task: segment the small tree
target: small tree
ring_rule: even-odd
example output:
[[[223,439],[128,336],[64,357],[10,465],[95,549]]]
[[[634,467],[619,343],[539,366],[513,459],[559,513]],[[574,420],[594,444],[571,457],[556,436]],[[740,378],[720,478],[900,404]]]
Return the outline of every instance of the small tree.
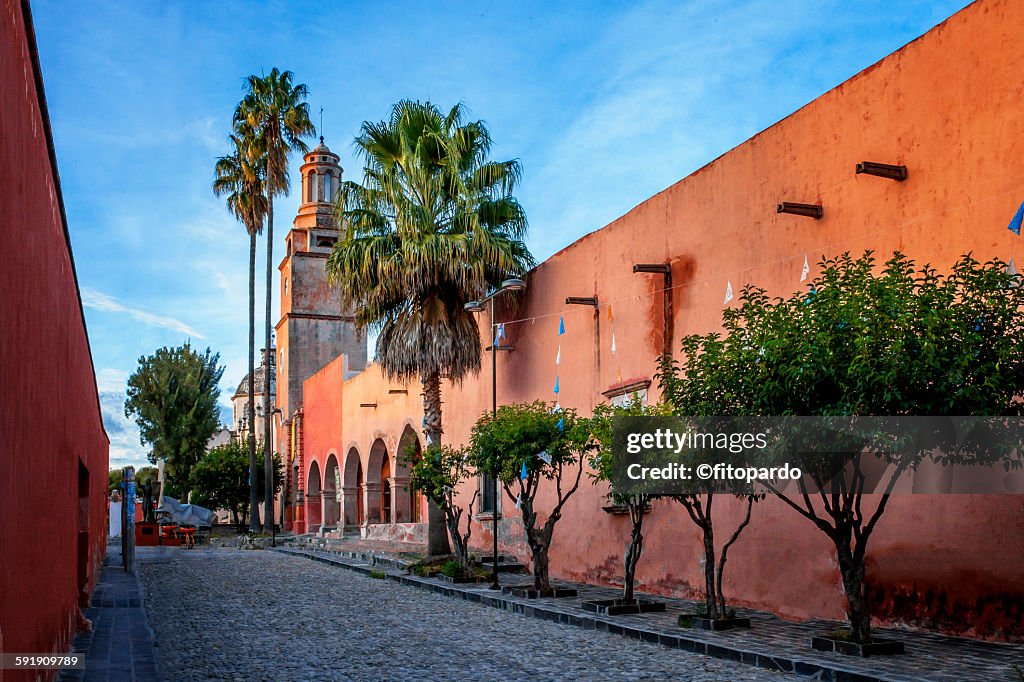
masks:
[[[706,360],[683,366],[679,384],[716,385],[728,394],[741,414],[826,416],[849,415],[939,416],[944,415],[1022,415],[1024,404],[1018,398],[1024,388],[1024,294],[1019,275],[1007,275],[1003,261],[981,264],[969,256],[962,257],[945,277],[896,253],[879,272],[871,252],[856,260],[847,254],[820,262],[821,274],[811,282],[808,291],[772,301],[761,288],[747,287],[740,296],[740,306],[723,312],[725,336],[688,337],[688,354],[706,354]],[[774,490],[782,501],[821,530],[834,544],[846,598],[851,640],[860,643],[870,642],[870,610],[864,587],[868,542],[885,510],[896,483],[906,471],[916,468],[939,445],[939,464],[995,462],[1013,449],[965,452],[940,437],[929,439],[929,447],[909,454],[881,455],[889,465],[874,511],[863,502],[871,492],[861,460],[874,454],[854,451],[837,468],[834,456],[796,451],[783,453],[815,481],[817,493],[801,486],[798,495]],[[1004,465],[1020,467],[1020,460],[1006,460]]]
[[[691,482],[687,493],[673,496],[702,533],[705,607],[709,618],[714,619],[730,617],[723,588],[723,577],[729,549],[734,545],[750,521],[753,504],[764,495],[755,495],[749,483],[740,480],[714,481]],[[721,368],[728,365],[725,359],[736,340],[711,335],[707,337],[691,336],[682,341],[682,364],[663,357],[658,375],[664,397],[676,415],[688,417],[719,417],[742,414],[746,410],[740,402],[744,375],[743,371],[723,372]],[[715,527],[713,505],[715,498],[734,495],[745,503],[745,515],[722,546],[720,552],[716,550]],[[719,450],[687,449],[677,460],[694,472],[702,464],[728,464],[746,466],[745,453]]]
[[[447,529],[457,556],[464,570],[469,571],[469,542],[471,535],[471,522],[474,507],[479,491],[475,489],[465,509],[458,504],[457,493],[460,484],[474,475],[468,462],[468,450],[453,448],[449,446],[431,446],[423,454],[417,454],[415,445],[402,455],[410,471],[410,487],[421,492],[442,511]],[[466,515],[465,530],[462,530],[462,517]]]
[[[187,341],[182,347],[162,347],[152,355],[141,357],[136,372],[128,379],[124,415],[134,419],[140,430],[140,442],[153,446],[148,458],[155,463],[160,457],[166,460],[165,475],[183,497],[187,498],[191,468],[204,453],[206,444],[219,426],[220,409],[217,402],[220,392],[218,385],[224,370],[219,365],[219,355],[208,349],[201,353],[194,350]]]
[[[595,484],[602,483],[611,484],[613,480],[614,460],[612,445],[612,422],[615,417],[628,416],[663,416],[669,413],[669,408],[663,404],[644,406],[637,399],[626,406],[600,405],[596,407],[592,423],[592,435],[596,447],[589,460],[592,471],[588,472]],[[643,550],[643,523],[648,506],[661,495],[639,491],[628,494],[616,492],[613,484],[607,496],[613,503],[625,507],[629,515],[631,526],[630,538],[626,544],[624,556],[623,603],[635,603],[634,593],[636,569]]]
[[[566,502],[577,490],[582,476],[585,455],[594,448],[590,420],[581,418],[571,409],[555,409],[554,405],[537,401],[529,404],[515,404],[499,407],[496,414],[489,413],[481,417],[473,428],[471,458],[477,470],[498,477],[508,497],[521,510],[524,528],[531,553],[535,588],[542,593],[550,593],[548,554],[554,529]],[[542,524],[534,503],[542,480],[554,481],[555,487],[555,504]]]
[[[232,440],[227,443],[211,449],[193,466],[191,474],[191,485],[193,489],[193,500],[197,504],[215,509],[225,509],[231,512],[234,525],[239,528],[243,519],[247,518],[250,512],[249,495],[249,457],[247,444]],[[257,451],[256,479],[259,484],[257,501],[263,501],[264,452],[262,442]],[[275,481],[274,492],[280,491],[283,475],[283,470],[279,455],[274,456]]]

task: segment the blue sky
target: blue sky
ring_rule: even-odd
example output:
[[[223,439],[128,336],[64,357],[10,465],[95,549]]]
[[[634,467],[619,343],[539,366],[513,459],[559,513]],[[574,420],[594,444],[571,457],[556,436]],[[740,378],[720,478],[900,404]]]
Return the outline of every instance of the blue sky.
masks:
[[[351,179],[361,176],[352,154],[352,140],[363,120],[383,118],[391,104],[402,98],[430,99],[445,108],[461,100],[492,128],[495,158],[520,158],[525,172],[519,196],[531,222],[530,247],[540,260],[606,223],[918,36],[967,4],[964,0],[867,1],[724,0],[546,3],[80,2],[35,1],[33,11],[66,206],[111,450],[111,467],[144,463],[147,450],[122,412],[124,383],[142,354],[188,339],[219,352],[226,367],[221,393],[224,405],[245,373],[247,349],[247,236],[210,191],[214,159],[227,150],[225,140],[244,76],[277,67],[291,70],[309,86],[311,109],[325,108],[323,133]],[[278,201],[275,261],[299,201],[294,196]],[[257,329],[261,329],[263,289],[257,284]]]

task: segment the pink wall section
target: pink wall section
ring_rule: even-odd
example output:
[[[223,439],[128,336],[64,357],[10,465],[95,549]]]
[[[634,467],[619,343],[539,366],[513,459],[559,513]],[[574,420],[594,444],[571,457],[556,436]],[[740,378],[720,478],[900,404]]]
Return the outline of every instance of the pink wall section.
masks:
[[[560,372],[561,403],[587,412],[603,398],[600,393],[621,379],[653,378],[655,358],[662,348],[661,276],[632,273],[633,263],[673,263],[673,348],[683,335],[718,329],[727,280],[736,292],[749,282],[766,288],[772,296],[796,292],[805,254],[813,266],[820,257],[871,249],[884,256],[896,249],[945,269],[968,250],[980,258],[1009,258],[1015,241],[1005,226],[1024,197],[1024,109],[1020,105],[1024,68],[1018,28],[1024,25],[1024,2],[980,0],[935,29],[597,231],[568,246],[531,272],[524,305],[517,313],[501,313],[513,351],[498,357],[499,403],[553,398],[558,319],[564,315]],[[983,636],[1023,638],[1024,538],[1020,496],[914,496],[895,499],[870,544],[869,581],[884,618]],[[832,550],[825,536],[775,499],[756,506],[752,524],[731,554],[725,589],[736,603],[767,608],[791,618],[843,617],[843,598]],[[347,382],[306,383],[305,408],[323,401],[341,412],[340,448],[356,444],[362,453],[378,435],[394,443],[407,423],[419,430],[422,413],[418,384],[405,395],[388,394],[392,385],[373,367]],[[585,483],[569,504],[555,533],[552,564],[556,576],[607,583],[618,581],[629,522],[600,511],[605,490]],[[699,534],[681,509],[666,501],[656,502],[638,575],[642,590],[691,596],[701,584]],[[474,420],[490,405],[490,371],[489,366],[459,387],[443,387],[445,440],[464,443]],[[909,180],[901,182],[854,174],[855,164],[865,160],[909,166]],[[779,201],[824,204],[822,220],[775,213]],[[739,505],[723,500],[716,519],[727,529],[739,521]],[[591,308],[565,306],[565,296],[599,296],[600,320]],[[486,543],[490,533],[478,528],[475,542]],[[524,545],[514,545],[516,555],[529,556]],[[374,410],[358,407],[365,401],[378,403]],[[613,327],[618,353],[610,351]]]
[[[0,309],[0,384],[6,394],[0,418],[3,446],[0,450],[0,652],[68,653],[75,633],[77,606],[95,582],[105,546],[109,443],[102,424],[93,369],[61,203],[60,191],[49,148],[52,144],[38,73],[27,3],[5,0],[0,5],[0,212],[0,287],[5,299]],[[35,672],[6,670],[0,676],[5,680],[35,679]]]

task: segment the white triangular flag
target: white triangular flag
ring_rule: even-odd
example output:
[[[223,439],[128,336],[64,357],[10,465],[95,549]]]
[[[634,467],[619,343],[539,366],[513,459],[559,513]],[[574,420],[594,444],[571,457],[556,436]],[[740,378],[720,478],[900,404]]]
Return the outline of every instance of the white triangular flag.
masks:
[[[733,301],[734,295],[733,290],[731,284],[731,280],[727,280],[727,287],[724,300],[724,304],[728,304],[732,299]]]
[[[542,460],[545,464],[550,465],[552,460],[551,455],[547,451],[543,451],[538,453],[537,457]]]
[[[1018,275],[1018,271],[1015,262],[1015,260],[1011,257],[1006,269],[1006,273],[1012,277],[1016,277]],[[1019,287],[1019,282],[1015,279],[1010,286],[1014,288]]]
[[[560,344],[559,344],[556,356],[556,365],[560,365],[560,354],[561,350],[560,348]]]
[[[616,340],[614,332],[612,333],[611,344],[611,351],[613,354],[617,352]]]
[[[804,261],[801,273],[800,282],[804,282],[807,278],[809,273],[809,264],[807,256],[805,255]]]
[[[521,493],[518,493],[516,501],[515,506],[516,510],[521,508]]]

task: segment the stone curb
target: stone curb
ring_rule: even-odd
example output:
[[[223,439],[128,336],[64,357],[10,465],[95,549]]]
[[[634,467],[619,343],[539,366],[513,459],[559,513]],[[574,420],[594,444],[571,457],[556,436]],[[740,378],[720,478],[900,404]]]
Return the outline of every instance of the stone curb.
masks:
[[[545,601],[520,599],[501,594],[484,592],[461,585],[454,585],[412,575],[379,564],[355,563],[350,559],[316,553],[306,550],[277,548],[272,550],[284,554],[301,557],[367,575],[373,572],[383,573],[386,579],[402,584],[543,620],[606,632],[703,655],[746,664],[770,670],[798,674],[826,682],[893,682],[892,678],[883,678],[815,661],[810,661],[788,656],[771,655],[743,650],[725,643],[715,644],[688,637],[684,631],[673,635],[590,614],[568,613]]]

